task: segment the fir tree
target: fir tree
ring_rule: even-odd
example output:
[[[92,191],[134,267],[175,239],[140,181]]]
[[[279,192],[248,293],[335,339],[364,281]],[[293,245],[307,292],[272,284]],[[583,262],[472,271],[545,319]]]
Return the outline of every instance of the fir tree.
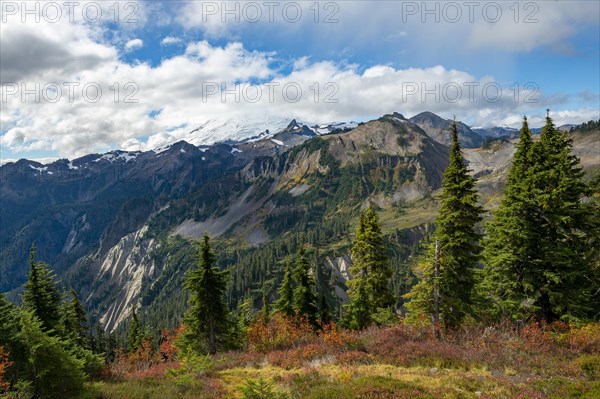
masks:
[[[354,269],[362,269],[366,280],[366,288],[369,293],[374,309],[387,308],[395,304],[395,299],[389,288],[392,275],[392,270],[385,254],[386,249],[380,224],[372,202],[364,215],[364,226],[362,234],[358,234],[353,244],[352,252]]]
[[[353,288],[350,292],[350,301],[347,307],[347,312],[342,321],[342,325],[348,328],[355,329],[363,329],[369,326],[373,321],[372,316],[375,312],[367,289],[367,285],[365,280],[363,278],[354,281]]]
[[[19,318],[18,309],[14,304],[10,302],[5,298],[4,294],[0,294],[0,345],[12,352],[14,352],[10,345],[15,340],[18,329]]]
[[[5,298],[4,294],[0,294],[0,344],[6,351],[10,353],[10,357],[13,362],[12,366],[8,370],[7,376],[9,380],[16,380],[17,375],[24,373],[23,366],[27,361],[25,347],[20,335],[20,310],[17,306],[10,302]]]
[[[128,341],[128,348],[129,352],[134,352],[138,349],[142,342],[144,337],[140,324],[134,307],[132,305],[132,311],[131,320],[129,328]]]
[[[385,254],[386,250],[382,232],[373,204],[371,204],[367,210],[362,212],[359,217],[359,223],[352,249],[352,257],[353,263],[350,269],[353,279],[348,282],[350,288],[349,293],[350,301],[345,323],[353,328],[363,328],[371,323],[373,314],[379,309],[389,308],[394,305],[395,300],[389,288],[392,275],[392,270]]]
[[[103,326],[100,322],[96,322],[94,329],[94,333],[91,337],[90,342],[93,342],[94,344],[91,349],[94,353],[99,354],[107,354],[107,339],[105,331]]]
[[[585,256],[587,251],[585,239],[586,233],[580,229],[586,225],[589,215],[589,209],[581,203],[587,188],[582,179],[583,173],[579,165],[579,159],[572,154],[572,141],[567,132],[558,131],[548,114],[545,125],[541,132],[539,141],[534,144],[532,152],[533,164],[531,179],[532,190],[531,194],[536,206],[536,233],[537,255],[531,263],[532,269],[536,271],[528,288],[529,298],[533,299],[533,307],[538,318],[550,322],[559,318],[584,318],[594,311],[592,301],[593,291],[596,287],[590,263],[586,261]]]
[[[228,310],[224,300],[224,295],[226,288],[226,272],[220,271],[216,264],[216,256],[210,246],[209,241],[209,236],[205,234],[199,250],[197,267],[187,277],[183,285],[190,293],[190,308],[185,319],[186,323],[190,329],[190,333],[197,338],[202,338],[206,340],[208,353],[215,354],[219,345],[229,332],[231,323]]]
[[[88,340],[86,335],[87,327],[87,316],[85,311],[74,290],[70,289],[71,300],[65,305],[64,316],[64,325],[67,336],[80,346],[84,347],[88,347]]]
[[[48,265],[42,262],[35,260],[35,245],[32,245],[30,252],[30,268],[27,281],[24,286],[23,301],[24,306],[27,310],[31,310],[35,316],[39,319],[43,327],[46,331],[59,329],[61,318],[60,305],[61,297],[56,287],[55,276],[51,271]]]
[[[294,273],[294,277],[296,284],[293,293],[294,311],[296,316],[306,318],[311,324],[316,325],[317,317],[316,297],[314,291],[314,282],[310,275],[311,268],[309,260],[305,257],[304,249],[300,248],[296,261]]]
[[[472,312],[473,289],[476,281],[476,268],[480,251],[479,243],[480,235],[474,228],[481,219],[482,208],[477,204],[478,198],[475,188],[475,179],[470,176],[461,152],[456,124],[454,121],[451,128],[452,140],[448,167],[444,172],[439,214],[436,219],[437,228],[434,237],[434,242],[439,241],[439,276],[435,272],[435,246],[431,245],[425,260],[419,267],[420,280],[405,297],[411,301],[406,305],[413,316],[424,314],[433,315],[433,292],[436,287],[439,294],[439,314],[441,323],[449,327],[457,327],[465,316]]]
[[[260,314],[264,321],[268,321],[269,317],[270,310],[269,303],[269,296],[268,294],[270,290],[270,288],[265,285],[263,285],[262,296],[262,307],[260,313]]]
[[[285,270],[282,282],[280,287],[278,290],[279,298],[275,304],[275,311],[283,314],[288,317],[294,317],[294,297],[293,274],[292,266],[290,261],[287,261],[285,265]]]
[[[318,257],[318,252],[315,253],[315,282],[317,293],[317,307],[319,320],[323,325],[327,324],[332,320],[331,313],[331,309],[334,303],[333,292],[330,284],[331,276],[323,267]]]
[[[20,334],[24,347],[24,356],[26,360],[27,375],[31,378],[34,397],[39,398],[77,397],[82,390],[84,381],[86,377],[84,370],[85,360],[81,359],[76,356],[70,343],[50,334],[44,330],[42,323],[30,310],[26,310],[21,313],[20,322]]]
[[[523,318],[530,304],[529,298],[537,272],[532,262],[538,251],[537,224],[535,206],[535,199],[532,192],[533,140],[526,118],[524,118],[519,141],[508,176],[503,198],[498,208],[494,213],[494,218],[487,226],[487,236],[484,242],[485,277],[482,290],[499,310],[500,315],[516,318]]]

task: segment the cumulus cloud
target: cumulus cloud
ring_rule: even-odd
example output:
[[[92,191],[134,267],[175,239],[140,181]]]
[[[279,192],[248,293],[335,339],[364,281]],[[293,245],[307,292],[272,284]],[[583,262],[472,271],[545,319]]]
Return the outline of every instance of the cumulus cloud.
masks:
[[[181,42],[181,39],[176,37],[171,36],[167,36],[161,40],[161,44],[164,45],[166,45],[177,44]]]
[[[134,39],[127,41],[125,45],[125,49],[129,51],[143,47],[144,43],[142,39],[137,38],[135,39]]]
[[[564,106],[570,99],[547,95],[540,88],[514,88],[495,82],[493,76],[477,77],[467,71],[448,68],[442,65],[415,68],[376,64],[366,68],[341,61],[316,60],[303,56],[291,59],[270,51],[251,51],[239,40],[231,40],[217,46],[214,41],[200,40],[186,43],[184,53],[164,58],[157,64],[140,61],[133,64],[124,61],[122,51],[144,44],[141,39],[107,41],[106,24],[62,23],[59,30],[55,24],[23,24],[11,22],[0,26],[2,80],[1,145],[15,151],[51,150],[68,157],[112,149],[144,150],[189,137],[189,132],[207,121],[239,114],[260,118],[276,117],[295,118],[308,122],[322,123],[369,118],[396,111],[409,116],[428,109],[448,118],[454,116],[479,126],[503,125],[518,126],[523,114],[531,115],[532,124],[543,116],[546,105],[551,103],[558,125],[599,118],[598,110],[584,105],[578,108]],[[346,9],[342,16],[351,19],[367,11],[356,7]],[[587,92],[579,97],[598,102],[598,93]],[[368,35],[378,30],[371,25],[357,30]],[[178,39],[169,36],[162,39],[161,44],[176,43]],[[135,32],[124,29],[123,36],[136,37]],[[482,46],[487,42],[482,39],[469,45]],[[148,20],[140,10],[140,24]],[[23,96],[23,88],[35,92]],[[370,13],[382,13],[376,6]],[[573,20],[582,17],[578,14],[568,17]],[[470,30],[460,36],[467,40]],[[189,8],[199,2],[183,5]],[[187,13],[188,18],[199,16]]]

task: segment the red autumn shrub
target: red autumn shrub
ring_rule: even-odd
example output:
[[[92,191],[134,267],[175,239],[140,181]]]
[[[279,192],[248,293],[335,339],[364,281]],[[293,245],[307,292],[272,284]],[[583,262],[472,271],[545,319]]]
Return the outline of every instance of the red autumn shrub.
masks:
[[[549,352],[553,347],[553,339],[547,331],[547,324],[545,323],[532,322],[524,326],[521,332],[521,341],[523,349],[530,351],[543,352]]]
[[[3,378],[7,370],[12,364],[8,359],[9,353],[4,351],[4,347],[0,346],[0,393],[7,392],[10,388],[10,383]]]
[[[118,378],[139,378],[162,377],[167,369],[177,369],[179,365],[176,358],[177,353],[174,343],[178,336],[185,328],[183,325],[178,328],[171,331],[162,331],[159,341],[159,347],[156,351],[150,338],[143,340],[137,350],[131,353],[128,353],[122,350],[117,350],[114,361],[107,366],[105,372],[109,377]]]
[[[600,323],[590,323],[577,328],[572,328],[567,334],[567,341],[571,350],[581,353],[600,354]]]
[[[292,354],[294,352],[291,350],[275,350],[268,353],[266,358],[268,363],[274,366],[280,367],[288,369],[292,368],[297,366],[297,361]]]
[[[369,354],[362,351],[356,351],[350,350],[352,351],[347,351],[337,355],[337,363],[345,365],[351,365],[372,364],[373,362],[373,357]]]
[[[351,333],[346,330],[338,330],[334,322],[330,322],[330,323],[323,326],[321,331],[319,331],[319,337],[322,342],[329,348],[338,350],[343,348],[351,339]]]
[[[159,353],[162,359],[166,362],[172,361],[176,359],[177,353],[177,349],[175,346],[175,341],[185,329],[187,327],[183,324],[177,328],[169,331],[167,330],[161,330],[161,336],[159,339]]]
[[[294,348],[315,340],[316,336],[312,327],[308,321],[301,319],[299,320],[287,318],[279,314],[275,314],[266,321],[260,318],[249,326],[247,334],[250,348],[259,352],[264,353],[275,350]]]

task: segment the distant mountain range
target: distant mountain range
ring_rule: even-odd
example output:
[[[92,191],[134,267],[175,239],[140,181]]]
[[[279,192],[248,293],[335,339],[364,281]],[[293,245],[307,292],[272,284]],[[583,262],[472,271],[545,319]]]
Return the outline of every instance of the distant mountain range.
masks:
[[[157,320],[166,320],[166,307],[184,303],[179,284],[189,262],[185,238],[194,239],[208,231],[223,248],[220,265],[232,268],[233,281],[228,297],[231,303],[256,294],[258,285],[267,278],[279,278],[279,271],[270,262],[256,263],[264,253],[279,253],[300,234],[307,240],[319,236],[319,258],[331,274],[338,296],[343,299],[350,258],[347,237],[334,234],[352,224],[360,207],[370,200],[377,203],[395,261],[395,273],[409,273],[407,263],[418,241],[428,234],[438,206],[433,195],[441,186],[442,174],[448,162],[449,120],[426,111],[409,119],[396,112],[368,122],[310,126],[294,120],[276,122],[277,132],[266,125],[236,126],[236,134],[227,135],[225,125],[205,125],[191,135],[202,132],[224,138],[218,144],[206,145],[199,139],[179,142],[149,151],[114,151],[44,164],[25,159],[0,165],[0,292],[9,292],[14,300],[27,275],[29,246],[35,241],[40,259],[52,264],[65,286],[76,288],[89,310],[111,330],[127,319],[132,304],[144,303]],[[507,128],[473,129],[458,121],[460,139],[473,173],[480,178],[478,185],[483,204],[489,208],[497,202],[514,149],[516,131]],[[572,133],[575,149],[586,171],[598,170],[599,134],[595,132]],[[505,138],[482,147],[484,137]]]

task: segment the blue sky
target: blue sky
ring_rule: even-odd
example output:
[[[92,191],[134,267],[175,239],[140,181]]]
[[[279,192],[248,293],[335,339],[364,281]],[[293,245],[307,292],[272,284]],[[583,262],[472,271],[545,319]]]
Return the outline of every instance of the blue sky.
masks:
[[[67,157],[114,149],[143,150],[185,138],[192,129],[217,119],[295,118],[315,124],[343,120],[363,120],[396,111],[409,116],[428,110],[449,118],[453,115],[475,126],[518,125],[522,115],[527,113],[533,125],[540,122],[546,108],[550,108],[558,125],[600,118],[600,5],[596,1],[489,2],[477,2],[471,18],[464,3],[427,2],[433,13],[423,13],[422,2],[312,2],[275,3],[272,22],[264,2],[227,2],[233,13],[225,14],[222,2],[138,2],[119,2],[120,12],[116,23],[112,3],[82,2],[82,6],[102,7],[102,20],[89,22],[78,9],[72,22],[65,15],[57,22],[21,20],[20,10],[3,8],[0,42],[3,91],[0,135],[1,159]],[[237,85],[258,85],[263,92],[257,102],[207,93],[207,85],[217,84],[232,89]],[[54,82],[63,89],[58,102],[20,97],[24,83],[30,89],[37,83],[41,87]],[[428,88],[441,93],[440,88],[457,86],[463,90],[457,98],[426,96],[420,89]],[[89,102],[79,87],[92,83],[104,89],[98,102]],[[285,84],[301,87],[302,97],[292,103],[279,90]],[[480,89],[492,84],[502,89],[502,96],[493,102]],[[534,93],[520,92],[517,100],[514,90],[532,82],[538,90]],[[80,83],[71,100],[66,94],[68,81]],[[475,99],[469,100],[464,83],[475,84]],[[269,83],[277,87],[273,101],[265,96]],[[324,101],[327,84],[337,89],[328,93],[338,102]],[[194,137],[199,143],[211,143],[217,137]],[[263,14],[253,22],[247,21],[256,15],[241,10],[258,10]],[[132,11],[138,22],[124,20]],[[303,15],[292,22],[296,10],[301,10]],[[318,100],[314,96],[315,83],[320,90]],[[327,15],[338,22],[324,23]],[[495,14],[497,4],[501,4],[501,15]],[[524,102],[528,95],[538,102]],[[138,102],[124,102],[126,95]],[[118,84],[119,99],[114,96]],[[315,23],[315,9],[320,9]]]

